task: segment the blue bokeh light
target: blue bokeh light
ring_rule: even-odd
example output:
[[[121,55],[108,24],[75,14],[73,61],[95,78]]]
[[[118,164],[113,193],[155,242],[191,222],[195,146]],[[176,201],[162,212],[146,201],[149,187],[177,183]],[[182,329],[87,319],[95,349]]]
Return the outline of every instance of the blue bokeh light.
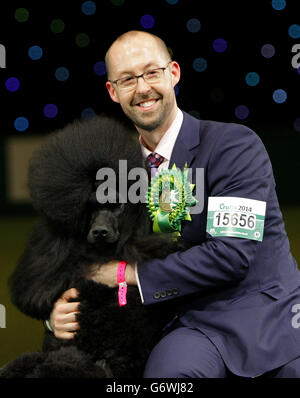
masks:
[[[300,38],[300,25],[294,24],[290,26],[288,30],[288,33],[291,38],[296,39]]]
[[[284,103],[287,99],[287,94],[285,90],[281,89],[278,89],[273,92],[273,99],[276,103],[280,104]]]
[[[84,14],[89,16],[95,14],[96,10],[96,4],[92,1],[86,1],[82,4],[81,9]]]
[[[15,129],[22,132],[28,129],[29,125],[29,122],[27,118],[25,117],[19,117],[15,119],[14,124]]]
[[[200,21],[196,18],[192,18],[188,20],[186,26],[189,32],[194,33],[198,32],[201,28],[201,25]]]
[[[43,51],[41,47],[34,45],[36,46],[31,46],[28,51],[28,56],[33,60],[38,60],[42,57],[43,53]]]
[[[65,67],[58,67],[55,72],[55,76],[58,81],[65,81],[69,78],[70,74],[69,70]]]
[[[272,5],[273,9],[277,10],[278,11],[283,10],[286,6],[286,1],[284,0],[272,0]]]
[[[260,76],[255,72],[250,72],[246,75],[245,79],[246,83],[250,86],[253,87],[259,84],[260,80]]]
[[[193,66],[194,70],[198,72],[202,72],[206,70],[207,68],[207,62],[205,58],[199,57],[200,58],[196,58],[193,62]]]

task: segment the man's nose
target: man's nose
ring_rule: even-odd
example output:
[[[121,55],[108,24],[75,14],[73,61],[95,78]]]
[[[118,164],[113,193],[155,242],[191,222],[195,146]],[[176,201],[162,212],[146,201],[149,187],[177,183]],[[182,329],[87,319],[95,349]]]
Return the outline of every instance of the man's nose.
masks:
[[[143,93],[147,92],[151,90],[151,86],[146,82],[142,76],[137,79],[136,93]]]

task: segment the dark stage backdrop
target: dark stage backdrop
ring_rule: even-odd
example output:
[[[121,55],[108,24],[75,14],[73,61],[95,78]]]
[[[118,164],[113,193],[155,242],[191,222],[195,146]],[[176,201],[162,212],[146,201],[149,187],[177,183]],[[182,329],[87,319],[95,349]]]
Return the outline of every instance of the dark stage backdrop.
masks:
[[[0,7],[0,129],[2,142],[9,137],[20,136],[24,137],[45,134],[63,126],[76,118],[86,118],[101,112],[121,116],[119,104],[112,103],[105,88],[106,78],[104,60],[105,51],[116,37],[126,31],[134,29],[149,31],[163,38],[182,70],[182,78],[175,90],[179,107],[199,118],[241,123],[253,128],[261,137],[269,152],[277,181],[277,191],[282,203],[299,204],[300,192],[298,187],[300,130],[300,109],[298,95],[300,88],[300,9],[298,0],[247,0],[243,1],[193,0],[169,0],[135,1],[129,0],[61,1],[2,1]],[[4,178],[2,170],[2,186]]]

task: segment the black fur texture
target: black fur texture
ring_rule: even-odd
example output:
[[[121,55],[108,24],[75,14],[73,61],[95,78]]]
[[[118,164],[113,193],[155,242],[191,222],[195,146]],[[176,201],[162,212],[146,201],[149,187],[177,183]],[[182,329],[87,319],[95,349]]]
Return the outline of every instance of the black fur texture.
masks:
[[[77,121],[68,125],[60,131],[52,133],[40,150],[33,155],[29,169],[29,187],[34,207],[41,215],[41,221],[34,231],[10,281],[12,302],[25,314],[41,320],[49,319],[54,304],[64,291],[74,287],[79,290],[80,312],[78,319],[80,328],[72,341],[60,341],[50,332],[46,332],[42,353],[25,354],[6,365],[0,373],[0,377],[132,377],[141,376],[148,355],[159,337],[162,327],[175,316],[169,308],[142,305],[137,287],[128,286],[127,306],[119,307],[116,288],[111,288],[94,282],[89,278],[95,267],[112,260],[119,260],[141,264],[149,258],[165,258],[169,253],[186,248],[183,242],[174,242],[170,237],[151,233],[151,223],[144,203],[101,205],[95,200],[97,185],[96,172],[103,167],[112,168],[119,179],[119,159],[127,160],[128,171],[136,167],[145,168],[136,132],[120,122],[104,116],[98,116],[88,121]],[[134,181],[128,181],[129,188]]]

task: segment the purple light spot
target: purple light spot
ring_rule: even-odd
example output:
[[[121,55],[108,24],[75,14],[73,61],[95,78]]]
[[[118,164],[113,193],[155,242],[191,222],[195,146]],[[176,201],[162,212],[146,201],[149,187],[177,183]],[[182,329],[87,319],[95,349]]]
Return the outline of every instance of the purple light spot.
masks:
[[[106,69],[105,62],[100,61],[100,62],[95,63],[94,67],[94,71],[96,75],[102,76],[106,74]]]
[[[297,118],[294,122],[294,129],[298,132],[300,132],[300,118]]]
[[[57,115],[58,111],[58,109],[56,105],[54,104],[46,104],[43,110],[44,114],[47,118],[53,118]]]
[[[266,58],[270,58],[274,56],[275,52],[275,47],[273,45],[269,44],[266,44],[262,46],[261,50],[261,54]]]
[[[300,74],[300,65],[297,69],[298,74]]]
[[[226,40],[222,38],[217,38],[213,43],[213,47],[215,51],[221,53],[221,52],[225,52],[228,46],[227,42]]]
[[[243,120],[244,120],[248,117],[250,112],[248,107],[244,105],[240,105],[235,108],[235,115],[238,119]]]
[[[153,16],[151,15],[144,15],[143,17],[142,15],[140,22],[142,27],[146,29],[149,29],[153,27],[155,22]]]
[[[14,92],[18,90],[20,86],[20,83],[18,79],[13,77],[9,78],[8,78],[5,83],[6,89],[9,91]]]

